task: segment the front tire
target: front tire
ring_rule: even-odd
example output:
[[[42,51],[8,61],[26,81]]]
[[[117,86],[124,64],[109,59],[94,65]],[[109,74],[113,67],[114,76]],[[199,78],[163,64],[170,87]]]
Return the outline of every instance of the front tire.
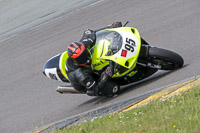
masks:
[[[153,64],[160,65],[161,67],[160,71],[161,70],[172,70],[180,68],[183,66],[184,62],[183,58],[178,54],[174,52],[167,50],[159,48],[154,47],[150,47],[148,52],[148,56],[150,60]]]
[[[116,83],[112,81],[110,83],[109,81],[106,85],[106,87],[104,87],[103,91],[103,95],[107,97],[112,97],[119,94],[120,90],[120,86]]]

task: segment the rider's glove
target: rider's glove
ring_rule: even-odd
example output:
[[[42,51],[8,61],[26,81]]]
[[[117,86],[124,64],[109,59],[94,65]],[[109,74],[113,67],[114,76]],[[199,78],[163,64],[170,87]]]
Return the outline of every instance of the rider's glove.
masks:
[[[90,35],[95,33],[96,32],[90,29],[88,29],[84,31],[85,36],[86,35]]]
[[[83,36],[80,41],[81,42],[88,48],[90,48],[95,44],[96,38],[96,33],[95,35],[96,32],[92,30],[89,29],[85,31],[84,32]]]
[[[114,22],[112,25],[113,28],[122,27],[122,23],[120,22]]]
[[[90,39],[93,43],[95,41],[96,37],[95,31],[94,31],[90,29],[86,29],[88,30],[84,31],[84,35],[86,39]]]

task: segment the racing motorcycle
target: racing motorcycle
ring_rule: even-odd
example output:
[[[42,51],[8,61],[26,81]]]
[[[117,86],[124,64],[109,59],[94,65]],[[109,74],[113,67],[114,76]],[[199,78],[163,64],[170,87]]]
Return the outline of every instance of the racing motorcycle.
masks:
[[[135,82],[142,80],[154,74],[159,70],[174,70],[182,67],[184,62],[183,58],[178,54],[174,52],[164,49],[154,47],[148,44],[140,35],[137,29],[132,27],[128,27],[124,26],[125,27],[114,28],[101,30],[96,32],[96,42],[94,46],[90,50],[92,58],[92,65],[95,76],[100,77],[100,75],[110,63],[114,64],[114,73],[111,80],[117,84],[117,86],[110,88],[112,89],[103,90],[102,94],[106,94],[111,92],[114,94],[120,93],[120,86],[126,85]],[[52,79],[67,83],[69,83],[63,86],[58,86],[57,91],[61,93],[72,94],[77,94],[84,93],[74,89],[72,87],[66,73],[66,66],[65,66],[68,55],[66,51],[53,57],[46,62],[43,68],[44,75]]]

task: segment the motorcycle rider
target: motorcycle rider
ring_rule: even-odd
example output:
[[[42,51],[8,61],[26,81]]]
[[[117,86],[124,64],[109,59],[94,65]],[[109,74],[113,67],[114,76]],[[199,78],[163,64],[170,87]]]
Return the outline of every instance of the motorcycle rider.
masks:
[[[70,79],[71,84],[74,88],[75,89],[79,91],[86,92],[87,95],[92,96],[96,96],[101,95],[100,91],[98,90],[105,89],[107,88],[105,87],[115,87],[116,85],[115,83],[114,85],[110,79],[113,75],[113,70],[112,63],[103,71],[101,75],[98,79],[94,77],[94,73],[93,73],[91,64],[92,60],[89,50],[89,49],[95,45],[96,37],[95,31],[89,29],[84,32],[83,36],[80,40],[79,42],[73,42],[69,44],[67,50],[69,57],[66,62],[66,71],[69,81]],[[98,30],[101,30],[109,28],[113,28],[122,27],[122,23],[120,22],[114,22],[113,24],[100,29]],[[112,93],[108,94],[105,95],[109,96],[112,96]]]

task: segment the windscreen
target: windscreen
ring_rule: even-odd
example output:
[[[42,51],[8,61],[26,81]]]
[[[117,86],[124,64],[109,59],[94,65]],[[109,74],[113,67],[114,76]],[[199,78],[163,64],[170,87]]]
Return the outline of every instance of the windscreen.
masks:
[[[106,56],[110,56],[115,54],[116,53],[121,49],[123,40],[122,41],[122,37],[118,32],[114,31],[99,31],[98,33],[97,31],[96,40],[96,44],[99,44],[97,43],[103,40],[107,40],[105,41],[110,43],[110,45],[108,47],[108,51],[106,55]]]

